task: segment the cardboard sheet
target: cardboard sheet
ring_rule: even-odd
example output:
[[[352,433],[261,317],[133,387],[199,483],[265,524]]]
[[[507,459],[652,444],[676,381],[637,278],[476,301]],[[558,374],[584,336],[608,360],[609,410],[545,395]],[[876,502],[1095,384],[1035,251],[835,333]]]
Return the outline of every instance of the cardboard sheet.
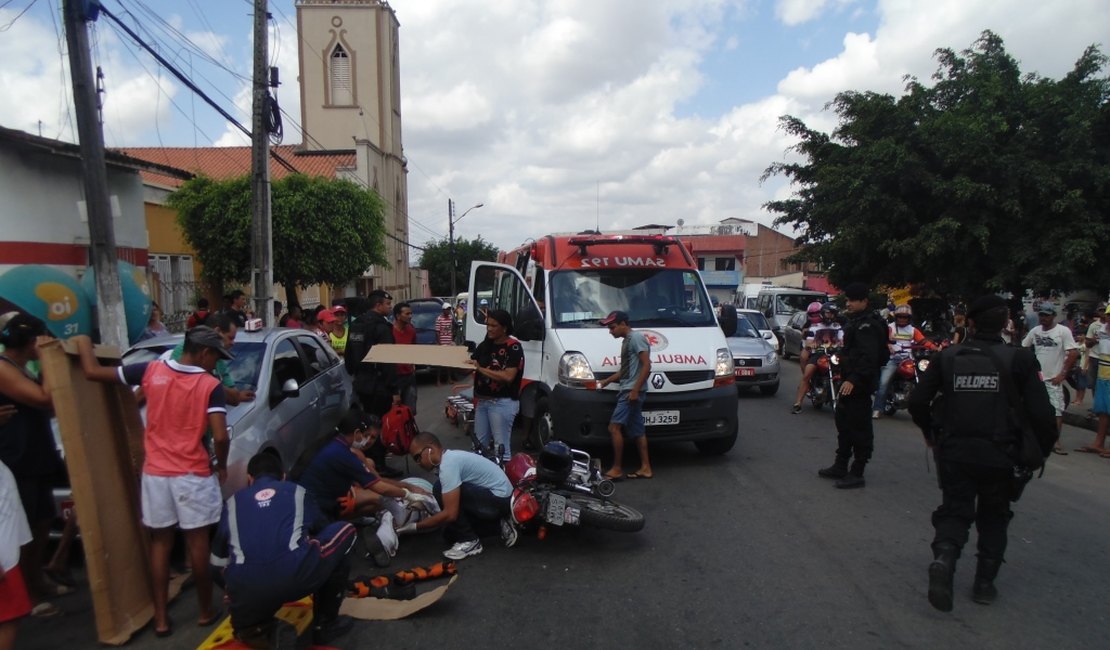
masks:
[[[441,599],[458,578],[455,574],[448,582],[426,592],[421,593],[411,600],[404,600],[382,599],[369,597],[365,598],[346,598],[341,605],[340,614],[364,620],[399,620],[428,607]]]
[[[143,427],[133,393],[127,386],[93,383],[86,380],[76,357],[65,353],[76,351],[72,344],[55,341],[43,346],[40,356],[44,374],[48,377],[66,459],[81,534],[94,610],[98,641],[105,644],[121,645],[153,618],[148,558],[148,539],[141,527],[138,478],[143,459]],[[98,357],[111,351],[98,347]]]
[[[398,363],[469,369],[474,369],[469,363],[470,354],[466,346],[379,344],[373,346],[363,361],[382,363]]]

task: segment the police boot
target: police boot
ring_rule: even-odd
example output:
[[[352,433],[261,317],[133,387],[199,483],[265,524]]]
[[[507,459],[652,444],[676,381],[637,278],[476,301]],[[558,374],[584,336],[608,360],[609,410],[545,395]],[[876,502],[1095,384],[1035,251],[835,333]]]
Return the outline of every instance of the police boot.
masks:
[[[865,486],[865,481],[863,477],[865,463],[857,460],[853,463],[849,472],[842,478],[836,481],[835,487],[839,489],[850,489],[861,488]]]
[[[943,544],[934,547],[934,560],[929,567],[929,582],[928,597],[930,604],[940,611],[949,613],[953,608],[953,578],[957,559],[959,555],[959,548],[949,544]]]
[[[823,478],[836,479],[842,479],[848,475],[848,458],[837,457],[835,461],[831,466],[818,470],[818,475]]]
[[[974,602],[986,605],[993,603],[997,596],[997,590],[993,582],[1000,568],[1001,561],[994,559],[979,557],[973,587],[972,598]]]

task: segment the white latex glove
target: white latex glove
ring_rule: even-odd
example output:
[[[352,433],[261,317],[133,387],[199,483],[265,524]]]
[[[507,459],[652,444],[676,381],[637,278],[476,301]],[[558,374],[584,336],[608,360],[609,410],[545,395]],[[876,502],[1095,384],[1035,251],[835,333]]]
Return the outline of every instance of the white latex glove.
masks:
[[[417,526],[416,522],[410,522],[396,529],[397,535],[413,533],[417,532]]]
[[[414,507],[422,503],[422,496],[407,489],[404,489],[404,495],[402,499],[406,507]]]

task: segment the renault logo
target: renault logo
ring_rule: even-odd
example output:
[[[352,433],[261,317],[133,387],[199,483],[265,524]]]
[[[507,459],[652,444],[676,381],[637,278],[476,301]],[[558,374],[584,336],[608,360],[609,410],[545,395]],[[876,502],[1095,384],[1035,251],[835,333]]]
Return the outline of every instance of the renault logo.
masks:
[[[658,390],[662,388],[664,384],[664,379],[661,373],[654,373],[651,379],[651,383],[652,387]]]

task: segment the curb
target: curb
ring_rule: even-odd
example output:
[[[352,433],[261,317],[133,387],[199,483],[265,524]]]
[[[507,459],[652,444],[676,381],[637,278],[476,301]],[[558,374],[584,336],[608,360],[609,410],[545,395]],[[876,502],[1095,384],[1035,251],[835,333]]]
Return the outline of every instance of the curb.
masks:
[[[1084,408],[1083,413],[1078,410],[1074,411],[1065,411],[1063,417],[1063,423],[1076,427],[1087,429],[1093,431],[1097,431],[1097,417],[1092,414],[1088,414]]]

